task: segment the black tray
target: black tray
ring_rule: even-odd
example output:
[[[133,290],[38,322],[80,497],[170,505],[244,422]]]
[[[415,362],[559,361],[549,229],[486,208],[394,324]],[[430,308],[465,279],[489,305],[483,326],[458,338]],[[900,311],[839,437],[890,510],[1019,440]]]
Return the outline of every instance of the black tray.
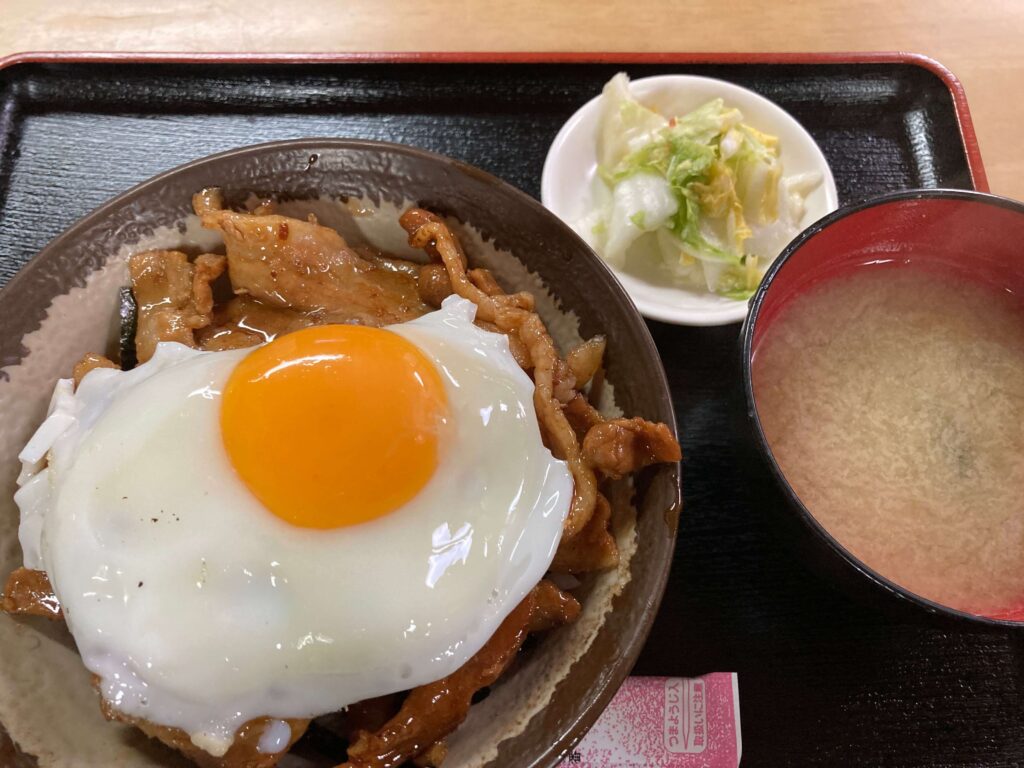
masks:
[[[70,61],[59,55],[0,68],[0,285],[64,228],[102,202],[157,172],[220,150],[275,139],[317,136],[363,137],[413,144],[466,160],[537,196],[545,151],[562,123],[620,68],[635,77],[667,73],[692,73],[730,80],[768,96],[797,118],[813,134],[832,166],[842,203],[910,186],[985,187],[962,92],[946,72],[918,57],[776,57],[752,63],[739,57],[628,56],[507,56],[391,57],[392,62],[261,63],[209,58],[201,63]],[[683,328],[652,322],[650,327],[664,359],[673,390],[684,446],[684,511],[674,567],[662,609],[635,674],[692,676],[715,670],[738,672],[746,765],[1016,765],[1024,761],[1021,643],[1010,633],[939,629],[913,619],[895,619],[853,601],[829,582],[808,571],[776,533],[771,514],[781,498],[753,448],[740,391],[738,327]]]

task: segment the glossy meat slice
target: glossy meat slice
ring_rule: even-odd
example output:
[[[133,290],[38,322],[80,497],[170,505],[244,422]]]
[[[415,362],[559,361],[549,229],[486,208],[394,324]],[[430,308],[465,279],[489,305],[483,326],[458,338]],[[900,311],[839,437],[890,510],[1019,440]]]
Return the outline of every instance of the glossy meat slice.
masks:
[[[590,466],[607,477],[617,479],[655,463],[680,461],[681,457],[680,446],[666,425],[647,421],[641,418],[625,419],[621,418],[603,422],[591,428],[584,438],[582,448],[584,458]]]
[[[290,727],[290,738],[288,743],[280,752],[265,754],[259,751],[259,743],[265,729],[274,719],[265,717],[254,719],[242,725],[227,753],[220,757],[216,757],[194,745],[186,732],[180,729],[155,724],[143,719],[131,717],[120,712],[105,700],[101,700],[101,709],[107,719],[123,722],[136,727],[147,735],[180,752],[201,768],[273,768],[287,752],[291,745],[300,738],[308,726],[309,719],[282,719]]]
[[[599,335],[582,342],[571,350],[566,357],[566,362],[575,382],[575,386],[581,389],[590,381],[601,367],[606,346],[606,341],[604,336]]]
[[[360,245],[353,248],[356,253],[375,267],[389,271],[400,272],[414,277],[418,276],[424,264],[400,258],[369,245]]]
[[[619,552],[616,542],[609,529],[611,518],[611,506],[607,498],[598,493],[594,512],[587,524],[577,535],[560,543],[552,563],[550,570],[557,573],[581,573],[607,569],[617,566],[619,559]]]
[[[225,240],[231,283],[236,293],[249,295],[267,304],[307,312],[329,312],[337,321],[379,326],[411,320],[428,312],[430,308],[420,299],[416,279],[407,269],[397,270],[394,264],[372,263],[355,252],[336,231],[317,223],[278,215],[253,215],[223,209],[218,195],[209,190],[195,195],[194,206],[204,227],[219,230]]]
[[[63,618],[60,604],[54,593],[47,574],[43,571],[24,568],[18,568],[10,574],[0,598],[0,609],[9,614],[30,615],[42,616],[54,620]]]
[[[541,631],[573,621],[579,613],[580,605],[573,597],[561,591],[550,582],[541,581],[509,615],[482,649],[453,674],[441,680],[413,689],[396,715],[375,733],[362,732],[350,747],[344,768],[391,768],[425,752],[457,727],[467,717],[473,695],[479,690],[494,683],[511,662],[529,633]]]
[[[591,404],[583,393],[577,392],[569,402],[565,404],[563,411],[568,421],[581,441],[590,429],[604,421],[599,411]]]
[[[211,324],[195,334],[197,344],[203,350],[221,350],[247,347],[273,340],[278,336],[308,327],[331,322],[344,322],[343,318],[335,321],[330,313],[320,312],[304,312],[267,304],[247,295],[239,295],[216,307]]]
[[[76,389],[86,374],[97,368],[119,369],[118,365],[104,356],[96,353],[87,353],[75,366],[73,370],[73,379]]]
[[[446,268],[440,264],[433,263],[422,266],[417,279],[419,293],[423,301],[433,308],[439,308],[444,299],[453,294],[452,286]]]
[[[195,338],[199,348],[209,351],[243,348],[270,341],[279,336],[308,327],[329,324],[343,324],[351,321],[347,312],[313,311],[305,312],[267,304],[247,295],[239,295],[216,307],[212,322],[206,327],[196,332]]]
[[[191,347],[195,346],[194,331],[208,325],[212,317],[213,301],[211,283],[223,272],[226,263],[224,257],[210,254],[200,255],[193,264],[183,252],[169,250],[157,250],[134,254],[128,261],[133,293],[138,307],[138,322],[136,336],[136,350],[139,363],[144,362],[151,357],[159,341],[175,341]]]

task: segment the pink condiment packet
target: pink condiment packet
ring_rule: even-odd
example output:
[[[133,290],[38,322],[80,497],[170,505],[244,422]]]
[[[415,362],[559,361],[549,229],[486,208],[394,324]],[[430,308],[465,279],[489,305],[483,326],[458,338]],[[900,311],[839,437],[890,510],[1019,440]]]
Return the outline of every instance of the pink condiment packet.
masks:
[[[560,768],[619,768],[623,766],[648,766],[660,768],[737,768],[742,751],[737,680],[735,673],[713,673],[700,678],[630,677],[616,694],[607,708],[589,732],[562,763]]]

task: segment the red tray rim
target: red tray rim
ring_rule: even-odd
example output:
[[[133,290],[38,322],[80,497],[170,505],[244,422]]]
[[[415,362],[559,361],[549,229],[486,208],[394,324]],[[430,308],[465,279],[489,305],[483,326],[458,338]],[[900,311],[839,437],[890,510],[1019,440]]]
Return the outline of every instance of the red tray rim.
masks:
[[[977,191],[988,192],[989,186],[965,91],[960,81],[949,69],[933,58],[919,53],[896,51],[864,52],[799,52],[777,53],[738,52],[728,53],[632,52],[346,52],[333,53],[150,52],[30,51],[0,57],[0,70],[19,64],[36,63],[94,63],[271,64],[348,63],[533,63],[696,64],[907,64],[922,68],[937,76],[950,91],[973,185]]]

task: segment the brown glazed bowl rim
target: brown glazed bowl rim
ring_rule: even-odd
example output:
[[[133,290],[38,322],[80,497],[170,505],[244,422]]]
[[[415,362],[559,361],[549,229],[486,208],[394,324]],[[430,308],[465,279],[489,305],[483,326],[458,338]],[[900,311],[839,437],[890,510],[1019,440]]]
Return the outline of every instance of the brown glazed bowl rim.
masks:
[[[300,150],[320,157],[332,151],[400,155],[415,161],[454,170],[457,174],[496,189],[510,204],[547,220],[580,256],[589,258],[600,275],[601,290],[611,293],[606,304],[616,313],[613,319],[639,338],[640,343],[631,353],[636,373],[631,377],[631,388],[652,392],[658,413],[645,415],[661,419],[677,434],[671,394],[660,356],[646,324],[627,294],[607,266],[573,230],[531,196],[489,173],[456,159],[414,147],[387,142],[341,138],[300,138],[255,144],[216,153],[183,164],[149,178],[105,202],[63,231],[22,267],[0,291],[0,367],[18,363],[27,353],[21,338],[39,327],[51,302],[78,282],[59,286],[56,281],[32,280],[43,275],[47,266],[57,266],[59,253],[71,243],[95,231],[110,216],[171,181],[227,160],[265,157]],[[501,742],[502,749],[490,766],[507,757],[505,746],[516,750],[530,746],[523,767],[554,766],[566,756],[598,718],[630,672],[651,629],[665,590],[675,544],[677,516],[681,508],[681,468],[678,462],[659,469],[669,480],[671,506],[664,510],[647,509],[647,514],[663,513],[667,530],[660,547],[662,564],[646,577],[643,592],[632,588],[639,580],[635,570],[643,553],[638,520],[638,547],[630,563],[630,578],[603,618],[594,644],[574,664],[553,690],[552,699],[557,698],[559,689],[585,666],[593,678],[587,685],[586,694],[576,700],[557,726],[537,721],[553,703],[549,700],[522,732]],[[621,621],[615,648],[601,657],[602,664],[585,663],[616,614],[628,615],[628,621]],[[554,731],[547,744],[538,749],[530,735],[548,730]],[[557,298],[558,286],[548,285]],[[236,181],[226,177],[226,185]]]
[[[815,539],[862,579],[894,598],[916,607],[923,613],[979,628],[1024,630],[1024,621],[994,618],[970,613],[926,598],[888,578],[859,559],[836,539],[801,500],[786,478],[774,456],[763,429],[753,390],[752,373],[753,339],[761,308],[776,276],[785,268],[789,259],[809,241],[838,221],[872,208],[912,201],[945,200],[959,200],[1011,210],[1024,215],[1024,203],[998,195],[972,190],[931,188],[905,190],[881,195],[843,206],[822,218],[801,232],[770,266],[750,302],[749,312],[742,328],[741,349],[742,377],[748,416],[755,435],[758,450],[769,466],[777,484],[783,490],[790,510],[794,511]]]

